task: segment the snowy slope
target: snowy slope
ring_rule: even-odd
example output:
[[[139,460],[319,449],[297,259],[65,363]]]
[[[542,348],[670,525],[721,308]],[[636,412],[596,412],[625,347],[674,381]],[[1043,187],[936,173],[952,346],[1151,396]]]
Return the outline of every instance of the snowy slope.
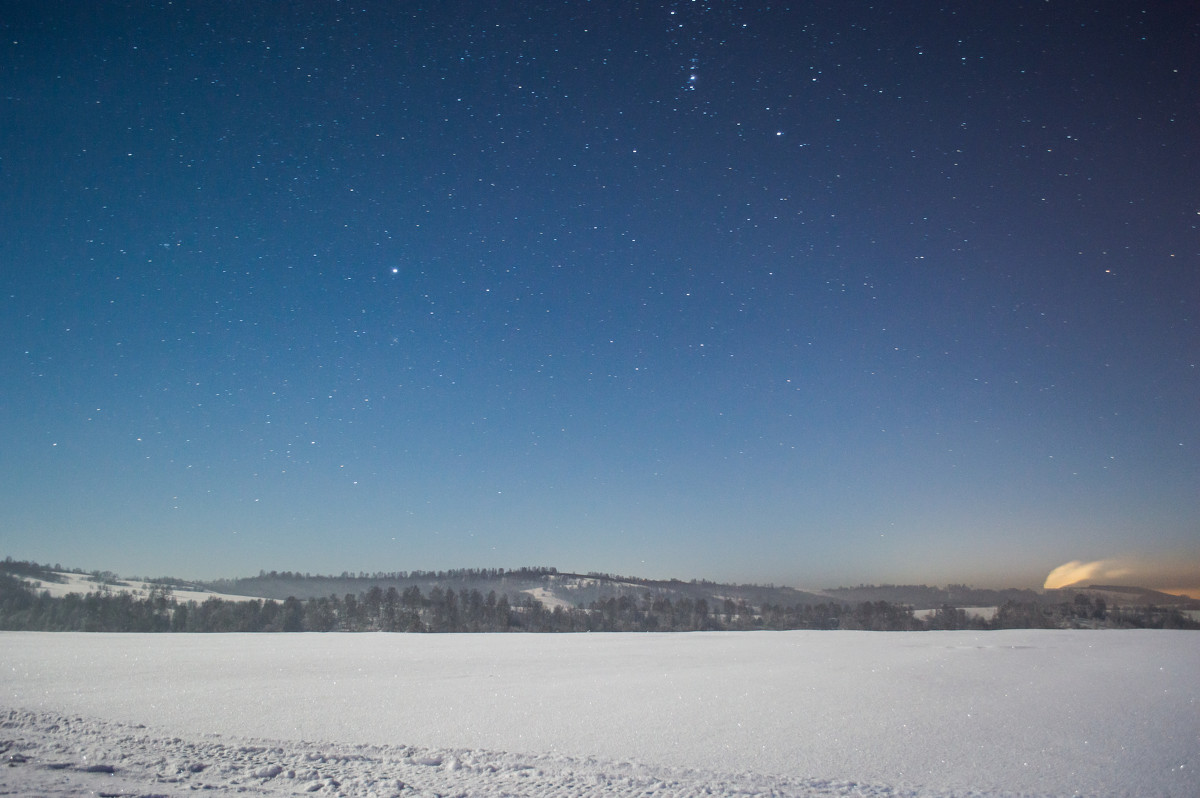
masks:
[[[297,761],[371,746],[374,765],[340,765],[342,791],[397,793],[396,779],[439,793],[503,794],[499,779],[519,779],[525,794],[644,794],[652,784],[664,794],[718,794],[837,795],[1194,795],[1200,755],[1200,634],[1190,631],[1026,631],[889,633],[817,632],[630,635],[170,635],[0,634],[0,709],[16,711],[0,738],[44,752],[0,773],[0,784],[10,790],[23,779],[48,778],[157,780],[166,772],[190,774],[174,784],[275,790],[292,771],[291,790],[331,788],[318,778],[298,783]],[[80,772],[86,750],[119,765],[113,774]],[[142,736],[163,750],[142,767],[132,761],[149,743],[118,745],[113,740]],[[214,746],[197,775],[179,764],[205,746]],[[71,768],[45,769],[55,755]],[[161,782],[141,792],[167,793]],[[628,777],[642,786],[616,789]],[[370,774],[396,773],[390,782]],[[54,718],[80,717],[69,725]]]
[[[45,581],[37,579],[24,578],[37,593],[48,592],[52,597],[61,598],[72,592],[82,595],[106,589],[114,594],[127,593],[143,598],[157,586],[148,582],[137,580],[123,580],[119,583],[106,586],[85,574],[59,572],[55,575],[63,581]],[[201,590],[192,590],[173,588],[170,592],[171,596],[181,602],[195,601],[201,603],[210,598],[216,598],[228,601],[247,601],[255,598],[249,596],[217,593]]]

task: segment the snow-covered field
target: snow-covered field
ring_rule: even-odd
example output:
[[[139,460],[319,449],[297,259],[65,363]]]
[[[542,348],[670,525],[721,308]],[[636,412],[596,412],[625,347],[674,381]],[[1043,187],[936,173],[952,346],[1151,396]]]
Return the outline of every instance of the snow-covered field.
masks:
[[[105,586],[84,574],[64,572],[55,573],[63,581],[44,581],[36,579],[25,579],[37,593],[48,592],[52,597],[61,598],[70,593],[76,593],[81,595],[106,589],[113,593],[129,593],[135,596],[145,598],[155,586],[151,583],[138,580],[122,580],[117,584]],[[215,598],[231,601],[248,601],[251,597],[198,590],[171,589],[171,596],[181,602],[195,601],[201,603],[210,598]]]
[[[1200,790],[1200,632],[1107,630],[895,633],[823,632],[589,635],[415,635],[381,634],[168,635],[0,633],[0,757],[0,795],[183,795],[207,787],[211,794],[487,795],[1064,796],[1196,796]]]

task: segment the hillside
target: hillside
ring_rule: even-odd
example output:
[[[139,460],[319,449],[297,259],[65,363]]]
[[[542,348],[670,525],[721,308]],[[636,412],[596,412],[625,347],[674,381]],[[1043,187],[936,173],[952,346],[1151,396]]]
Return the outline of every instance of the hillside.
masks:
[[[125,579],[109,572],[67,572],[9,559],[0,564],[0,628],[33,631],[215,631],[570,632],[828,629],[835,628],[879,631],[1028,628],[1200,628],[1200,602],[1147,589],[1104,586],[1038,592],[1026,590],[983,590],[962,586],[863,586],[812,593],[786,587],[722,584],[704,581],[653,580],[596,573],[561,573],[552,568],[466,569],[439,572],[343,573],[340,577],[265,571],[257,576],[198,584],[169,579]]]
[[[303,599],[362,594],[376,586],[384,590],[394,587],[399,593],[414,586],[426,594],[434,588],[451,589],[457,592],[476,590],[483,594],[494,592],[516,604],[528,595],[549,607],[584,607],[601,600],[625,598],[656,598],[704,600],[711,606],[721,606],[728,600],[759,606],[766,604],[794,605],[798,604],[851,603],[850,599],[802,591],[787,587],[723,584],[704,581],[656,580],[597,573],[559,573],[557,569],[536,567],[511,570],[489,569],[460,569],[436,572],[345,573],[335,577],[287,572],[260,572],[259,576],[206,582],[203,586],[214,592],[280,600],[290,597]]]
[[[934,609],[945,606],[962,607],[987,607],[998,606],[1010,601],[1017,602],[1038,602],[1042,596],[1036,591],[1025,589],[978,589],[963,585],[950,585],[943,587],[920,585],[864,585],[851,588],[841,587],[822,591],[825,595],[840,602],[851,603],[882,601],[909,606],[916,610]]]
[[[1158,606],[1192,610],[1200,610],[1200,601],[1189,597],[1172,594],[1141,587],[1100,585],[1091,585],[1086,587],[1073,586],[1054,590],[1047,590],[1044,595],[1051,601],[1073,601],[1076,596],[1085,596],[1092,600],[1104,600],[1108,605],[1119,606]]]

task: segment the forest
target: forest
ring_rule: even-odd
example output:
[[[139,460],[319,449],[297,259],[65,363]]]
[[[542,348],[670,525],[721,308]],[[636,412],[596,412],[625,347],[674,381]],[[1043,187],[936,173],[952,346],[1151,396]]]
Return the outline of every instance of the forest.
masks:
[[[526,592],[510,601],[509,595],[472,588],[455,589],[436,585],[424,592],[416,584],[403,589],[374,587],[362,592],[311,598],[229,600],[212,596],[201,602],[177,600],[170,584],[155,584],[142,596],[100,584],[93,591],[54,597],[47,591],[36,592],[23,577],[54,581],[49,567],[6,560],[0,570],[0,629],[12,631],[157,632],[401,632],[417,633],[526,632],[655,632],[844,629],[878,631],[1038,628],[1159,628],[1200,629],[1200,625],[1178,609],[1158,606],[1112,607],[1083,595],[1055,604],[1032,601],[1006,601],[989,620],[948,605],[918,617],[911,607],[882,600],[872,601],[752,605],[744,600],[713,601],[645,592],[641,597],[625,595],[598,599],[581,606],[549,606]]]

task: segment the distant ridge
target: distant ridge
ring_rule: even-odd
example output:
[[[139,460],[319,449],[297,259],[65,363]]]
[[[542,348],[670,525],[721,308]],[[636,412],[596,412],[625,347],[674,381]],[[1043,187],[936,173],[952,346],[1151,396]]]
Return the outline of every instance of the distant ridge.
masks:
[[[337,576],[284,571],[262,571],[256,576],[190,582],[169,578],[148,579],[136,589],[126,580],[111,572],[88,572],[72,569],[76,581],[86,576],[88,581],[71,587],[85,593],[89,585],[114,591],[146,592],[153,586],[170,589],[181,597],[204,599],[208,594],[282,601],[290,597],[302,600],[363,595],[373,588],[403,590],[414,587],[427,594],[435,588],[507,596],[514,605],[532,598],[549,608],[582,608],[597,602],[620,599],[641,602],[647,599],[705,601],[713,611],[734,612],[748,605],[756,608],[831,605],[849,607],[863,603],[884,602],[916,611],[999,607],[1007,603],[1047,606],[1072,602],[1081,596],[1114,607],[1152,606],[1200,612],[1200,601],[1143,587],[1114,585],[1071,586],[1041,591],[1026,589],[982,589],[956,583],[945,586],[911,585],[863,585],[806,591],[784,586],[718,583],[705,580],[652,579],[595,572],[561,572],[550,566],[511,568],[464,568],[439,571],[344,572]],[[56,593],[67,587],[65,569],[7,558],[0,562],[0,571],[56,587]]]
[[[174,632],[661,632],[842,629],[869,631],[1041,628],[1129,628],[1200,629],[1200,602],[1144,588],[1112,586],[1044,591],[979,590],[964,586],[864,586],[832,589],[821,594],[774,586],[723,584],[699,580],[654,580],[595,573],[561,573],[552,568],[465,569],[437,572],[343,573],[339,577],[262,571],[257,577],[191,584],[171,579],[125,579],[109,572],[70,572],[10,559],[0,562],[0,629],[23,631]]]
[[[722,603],[727,599],[752,603],[793,604],[850,603],[835,596],[770,585],[740,585],[715,583],[702,580],[650,579],[593,572],[584,574],[559,571],[548,567],[513,569],[457,569],[435,572],[420,571],[343,574],[334,577],[286,572],[260,572],[259,576],[208,581],[202,584],[208,589],[218,592],[281,600],[291,596],[302,599],[326,597],[332,594],[356,594],[377,586],[385,590],[394,586],[399,592],[412,586],[427,591],[433,588],[475,589],[485,594],[490,591],[514,597],[526,594],[552,605],[581,606],[603,599],[627,597],[640,599],[647,594]]]
[[[921,585],[886,585],[862,585],[852,588],[842,587],[823,590],[823,594],[836,600],[849,603],[883,601],[910,606],[917,610],[936,609],[943,606],[972,607],[998,606],[1008,601],[1025,602],[1039,602],[1043,596],[1036,591],[1028,589],[979,589],[964,585],[951,584],[944,587]]]
[[[1090,585],[1086,588],[1074,587],[1068,587],[1059,589],[1064,592],[1071,591],[1089,593],[1100,593],[1115,594],[1122,597],[1134,597],[1138,603],[1169,605],[1193,605],[1200,608],[1200,601],[1187,596],[1167,593],[1143,587],[1129,586],[1099,585]],[[1131,599],[1125,598],[1126,602]]]

